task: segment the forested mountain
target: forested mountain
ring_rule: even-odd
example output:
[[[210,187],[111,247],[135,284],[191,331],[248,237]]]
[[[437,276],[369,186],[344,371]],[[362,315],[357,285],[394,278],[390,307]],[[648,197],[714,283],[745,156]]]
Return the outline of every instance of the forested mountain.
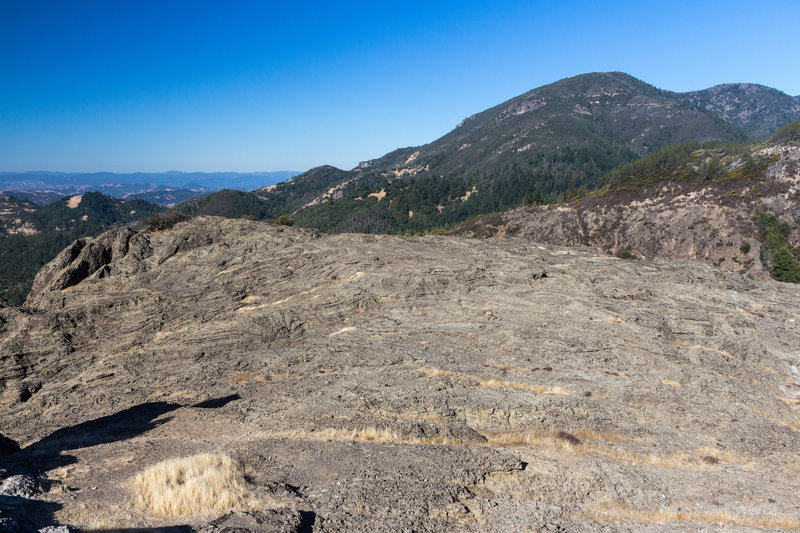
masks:
[[[5,298],[13,303],[22,304],[37,271],[73,240],[86,236],[96,236],[114,225],[130,223],[162,210],[160,207],[142,200],[123,201],[95,192],[91,192],[81,195],[62,199],[44,206],[38,206],[30,202],[12,197],[0,198],[0,299]]]
[[[794,100],[778,98],[782,93],[772,90],[748,92],[756,102],[761,95],[772,98],[756,106],[758,112],[746,113],[750,101],[741,103],[742,112],[733,114],[723,102],[736,101],[737,85],[711,89],[714,99],[702,92],[681,94],[655,88],[624,73],[592,73],[569,78],[533,90],[464,120],[452,131],[428,145],[398,149],[378,159],[366,161],[350,172],[322,166],[278,185],[254,191],[266,201],[266,218],[290,213],[302,224],[328,231],[415,232],[460,222],[478,214],[499,211],[522,205],[525,200],[548,203],[567,200],[594,188],[599,177],[616,167],[667,146],[686,141],[741,142],[776,124],[780,126],[792,117]]]
[[[756,84],[722,85],[707,90],[682,94],[658,89],[623,73],[594,73],[568,78],[534,90],[463,120],[453,131],[427,145],[398,149],[378,159],[363,162],[350,171],[324,165],[281,183],[253,191],[254,195],[224,191],[196,198],[177,207],[186,215],[204,214],[271,219],[290,214],[299,224],[330,232],[413,233],[457,224],[477,215],[505,210],[529,203],[557,203],[585,194],[597,185],[599,178],[615,168],[661,149],[682,142],[741,142],[762,136],[787,123],[798,113],[797,99]]]
[[[724,270],[733,270],[760,277],[770,275],[780,281],[800,283],[800,125],[800,121],[783,127],[768,140],[754,144],[733,144],[685,142],[669,147],[616,169],[601,178],[602,187],[585,196],[557,206],[530,206],[503,213],[480,217],[454,229],[453,233],[484,237],[508,235],[528,237],[538,242],[563,245],[589,245],[625,257],[700,260]]]

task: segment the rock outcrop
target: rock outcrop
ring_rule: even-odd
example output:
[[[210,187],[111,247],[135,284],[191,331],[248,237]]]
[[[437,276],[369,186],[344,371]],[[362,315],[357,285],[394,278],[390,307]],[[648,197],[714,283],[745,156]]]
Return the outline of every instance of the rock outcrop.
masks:
[[[199,218],[159,233],[110,232],[63,254],[41,272],[25,308],[0,308],[0,428],[23,448],[3,460],[39,479],[42,492],[7,512],[35,528],[58,523],[89,529],[183,526],[207,531],[276,529],[288,531],[628,531],[800,529],[798,384],[791,368],[800,364],[800,287],[747,277],[689,261],[624,261],[587,249],[541,245],[526,240],[350,235],[328,236],[251,221]],[[230,514],[206,516],[166,515],[138,503],[131,479],[163,459],[222,452],[241,464],[254,497],[231,503]]]
[[[758,177],[751,179],[685,181],[664,179],[653,183],[614,190],[602,190],[570,203],[554,205],[524,207],[507,212],[478,218],[453,231],[456,234],[480,237],[507,236],[525,237],[536,242],[564,245],[588,245],[613,254],[628,252],[637,257],[649,259],[680,259],[706,262],[721,270],[741,272],[761,279],[769,276],[760,259],[762,239],[757,216],[766,211],[774,213],[794,229],[788,240],[797,247],[800,241],[800,146],[765,146],[755,151],[755,155],[774,160]]]

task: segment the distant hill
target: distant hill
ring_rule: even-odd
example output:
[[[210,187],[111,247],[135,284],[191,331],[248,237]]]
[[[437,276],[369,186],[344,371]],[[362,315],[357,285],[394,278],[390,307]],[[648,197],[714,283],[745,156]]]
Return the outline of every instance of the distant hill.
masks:
[[[564,201],[592,190],[600,177],[616,167],[671,145],[686,141],[742,142],[789,122],[795,112],[795,100],[775,90],[754,86],[728,86],[684,94],[661,90],[622,72],[582,74],[533,90],[464,120],[451,132],[428,145],[398,149],[378,159],[366,161],[349,171],[326,167],[313,169],[277,186],[253,191],[267,202],[267,218],[291,213],[300,224],[328,231],[416,232],[458,223],[479,214],[499,211],[522,205],[529,195],[548,203]],[[725,102],[739,102],[736,114]]]
[[[283,214],[301,209],[312,203],[317,202],[321,191],[325,191],[341,182],[349,173],[330,166],[324,166],[310,170],[303,174],[303,179],[295,182],[296,178],[249,192],[227,189],[195,197],[176,206],[176,211],[189,216],[213,215],[234,218],[274,219]],[[281,194],[268,194],[272,191],[276,191]]]
[[[792,123],[778,131],[766,142],[748,145],[686,142],[666,149],[616,169],[603,177],[600,189],[566,204],[527,207],[477,218],[456,229],[452,233],[478,237],[523,236],[538,242],[566,245],[589,245],[623,257],[701,260],[724,270],[740,271],[760,278],[769,274],[781,281],[800,282],[800,123]]]
[[[791,122],[800,120],[800,97],[793,97],[774,89],[756,84],[741,83],[737,84],[724,84],[700,91],[678,94],[679,98],[712,112],[724,120],[746,132],[751,139],[758,140],[764,139],[780,127]]]
[[[124,201],[95,192],[89,192],[82,195],[63,198],[55,202],[40,206],[28,201],[12,197],[0,198],[0,297],[21,305],[37,271],[73,240],[86,236],[95,236],[116,225],[134,222],[162,210],[159,206],[140,200]]]
[[[11,172],[0,172],[0,197],[11,196],[28,200],[43,205],[67,196],[72,196],[92,191],[127,200],[142,199],[166,207],[171,207],[194,196],[205,194],[225,188],[248,190],[271,185],[290,178],[299,173],[290,171],[243,173],[224,172],[220,173],[190,173],[176,172],[154,173],[66,173],[39,171],[17,173]]]
[[[36,190],[49,187],[99,186],[112,184],[127,185],[156,184],[166,187],[181,188],[202,188],[221,189],[227,187],[242,189],[253,189],[282,181],[299,173],[291,171],[257,172],[250,173],[220,172],[207,173],[203,172],[182,172],[176,171],[152,173],[115,173],[111,172],[79,173],[41,171],[29,171],[27,172],[0,172],[0,190],[15,188],[27,190]]]

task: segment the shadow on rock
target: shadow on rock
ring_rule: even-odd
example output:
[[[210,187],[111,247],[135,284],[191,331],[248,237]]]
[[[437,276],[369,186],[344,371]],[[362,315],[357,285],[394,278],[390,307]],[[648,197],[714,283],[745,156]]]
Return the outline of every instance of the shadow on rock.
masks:
[[[211,399],[192,405],[192,407],[197,408],[209,409],[212,408],[219,408],[223,407],[229,403],[233,401],[241,399],[241,396],[238,394],[234,394],[227,396],[216,399]]]
[[[75,463],[77,458],[62,452],[70,450],[127,440],[143,434],[169,421],[164,415],[184,406],[176,403],[160,402],[148,402],[108,415],[57,430],[35,443],[4,456],[4,468],[0,472],[9,475],[22,475],[36,478],[39,485],[46,488],[48,482],[42,479],[46,471]],[[59,504],[5,494],[0,494],[0,517],[17,522],[19,531],[35,530],[41,527],[54,525],[54,512],[61,508]],[[191,407],[218,408],[240,398],[237,394],[205,401]],[[176,527],[115,530],[166,533],[177,533],[191,530],[181,526]],[[8,440],[7,451],[13,451],[13,441]]]
[[[183,406],[178,404],[163,402],[151,402],[138,405],[109,415],[57,430],[39,441],[23,449],[18,454],[28,461],[28,466],[33,467],[41,472],[63,465],[63,457],[58,454],[64,451],[131,439],[168,422],[169,418],[156,419]]]
[[[0,494],[0,531],[16,532],[35,531],[43,527],[57,525],[53,518],[56,511],[60,510],[62,505],[57,503]]]

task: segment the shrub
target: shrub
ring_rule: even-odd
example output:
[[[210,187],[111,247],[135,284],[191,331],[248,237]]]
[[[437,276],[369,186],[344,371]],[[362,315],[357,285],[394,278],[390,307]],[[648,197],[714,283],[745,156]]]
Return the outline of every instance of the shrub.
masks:
[[[760,236],[763,242],[760,255],[761,262],[769,271],[772,277],[778,281],[796,283],[800,283],[800,249],[790,245],[787,240],[792,230],[791,225],[785,221],[779,219],[774,213],[767,211],[760,212],[757,218],[761,232]]]
[[[622,249],[624,250],[621,250],[616,254],[618,258],[623,259],[631,259],[634,257],[632,253],[626,249]]]
[[[749,253],[751,249],[751,245],[748,241],[744,241],[739,248],[741,253],[745,255]]]
[[[143,219],[143,223],[145,224],[148,231],[163,231],[171,228],[178,223],[189,219],[188,216],[176,211],[167,211],[159,213],[155,213]]]
[[[281,215],[272,223],[275,225],[289,226],[293,226],[295,223],[294,219],[286,215]]]

